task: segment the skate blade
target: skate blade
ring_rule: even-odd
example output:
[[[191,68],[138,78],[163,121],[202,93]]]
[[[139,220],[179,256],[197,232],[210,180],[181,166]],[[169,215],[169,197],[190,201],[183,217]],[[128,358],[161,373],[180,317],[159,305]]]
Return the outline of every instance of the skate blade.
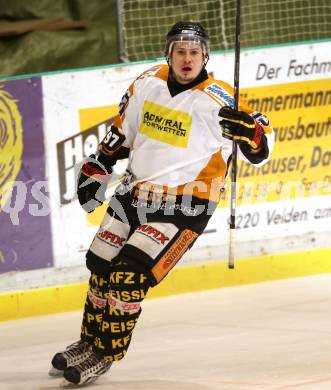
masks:
[[[63,380],[61,382],[59,387],[65,389],[74,389],[80,387],[80,385],[77,385],[70,382],[63,378]]]
[[[49,376],[54,377],[63,377],[63,370],[59,370],[53,367],[52,366],[48,373]]]
[[[86,387],[92,383],[96,381],[97,378],[93,380],[85,382],[81,384],[75,384],[66,380],[64,377],[60,384],[60,388],[66,389],[75,389],[79,388]]]

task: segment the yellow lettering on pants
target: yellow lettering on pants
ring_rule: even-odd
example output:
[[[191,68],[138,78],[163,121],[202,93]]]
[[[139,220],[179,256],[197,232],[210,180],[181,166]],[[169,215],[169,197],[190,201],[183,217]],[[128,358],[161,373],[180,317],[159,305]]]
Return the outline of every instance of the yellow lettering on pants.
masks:
[[[113,349],[118,348],[122,348],[128,344],[130,340],[130,335],[127,336],[122,338],[112,340],[112,347]]]
[[[121,360],[125,355],[127,351],[125,350],[123,350],[123,351],[117,354],[113,355],[108,355],[104,356],[105,359],[112,362],[115,361]]]
[[[147,281],[147,277],[143,274],[140,274],[140,282],[142,285],[145,281],[146,279]]]
[[[113,283],[119,284],[122,280],[124,284],[133,284],[135,283],[133,279],[135,275],[135,273],[133,272],[126,272],[118,271],[116,272],[112,272],[110,275],[110,282]]]
[[[125,312],[121,310],[116,309],[114,306],[109,306],[109,315],[120,316],[124,316],[125,314]]]
[[[133,319],[125,322],[112,322],[102,321],[102,325],[101,329],[103,333],[104,332],[108,329],[109,329],[111,333],[120,333],[125,331],[129,331],[133,329],[137,321],[137,319]]]
[[[96,274],[92,274],[91,277],[91,281],[95,283],[96,285],[101,286],[105,285],[109,282],[101,277],[99,278]]]
[[[102,319],[102,313],[95,315],[90,314],[92,313],[87,313],[87,322],[89,323],[95,320],[96,320],[97,323],[101,323]]]
[[[89,333],[87,329],[88,328],[82,325],[81,328],[81,333],[84,335],[91,337],[93,337],[93,334]]]
[[[99,348],[99,349],[103,349],[104,350],[105,348],[103,344],[102,343],[100,338],[96,337],[94,342],[95,346]]]
[[[110,294],[114,297],[122,301],[127,302],[128,302],[132,300],[138,301],[136,300],[142,300],[146,295],[145,291],[142,289],[138,290],[128,291],[122,291],[110,290]]]
[[[109,328],[109,323],[106,321],[102,321],[102,325],[101,328],[102,332],[105,332],[107,328],[108,330]]]

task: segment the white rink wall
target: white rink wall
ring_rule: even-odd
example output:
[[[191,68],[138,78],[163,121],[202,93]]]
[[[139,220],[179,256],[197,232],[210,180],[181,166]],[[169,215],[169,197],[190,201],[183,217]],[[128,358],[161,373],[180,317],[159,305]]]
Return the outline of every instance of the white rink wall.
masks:
[[[237,233],[236,258],[243,258],[331,247],[330,237],[331,225],[331,41],[244,50],[241,56],[240,91],[255,108],[268,115],[278,135],[272,161],[264,168],[252,170],[242,163],[238,164],[238,182]],[[97,229],[103,209],[87,216],[80,207],[75,194],[75,178],[83,159],[95,151],[98,144],[105,134],[108,122],[117,112],[117,106],[126,89],[135,78],[146,69],[159,63],[155,61],[150,62],[41,75],[42,92],[44,160],[46,169],[47,187],[47,197],[34,196],[38,203],[40,218],[49,218],[52,260],[43,267],[27,267],[15,273],[15,263],[0,270],[0,291],[69,283],[84,279],[87,274],[84,265],[84,255]],[[177,267],[181,267],[187,264],[207,264],[211,261],[227,261],[228,245],[229,190],[207,227],[206,233],[201,236],[193,249],[187,253]],[[217,79],[233,84],[233,52],[212,54],[207,69]],[[9,223],[19,220],[24,208],[19,211],[5,208]],[[118,178],[125,169],[125,162],[116,166],[115,171]],[[4,82],[5,87],[13,81],[9,80]]]

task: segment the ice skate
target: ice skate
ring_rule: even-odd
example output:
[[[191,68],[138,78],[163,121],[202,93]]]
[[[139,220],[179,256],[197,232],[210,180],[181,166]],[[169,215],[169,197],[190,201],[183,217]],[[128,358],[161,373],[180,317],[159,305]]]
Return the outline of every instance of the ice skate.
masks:
[[[78,364],[91,355],[92,351],[92,346],[83,340],[80,340],[68,346],[64,351],[56,353],[53,358],[51,363],[52,367],[49,372],[49,376],[62,376],[64,371],[67,367],[72,366]]]
[[[111,366],[112,362],[107,360],[93,352],[85,360],[78,364],[71,366],[67,367],[64,371],[63,375],[68,384],[85,385],[93,382],[97,380],[99,376],[107,372]]]

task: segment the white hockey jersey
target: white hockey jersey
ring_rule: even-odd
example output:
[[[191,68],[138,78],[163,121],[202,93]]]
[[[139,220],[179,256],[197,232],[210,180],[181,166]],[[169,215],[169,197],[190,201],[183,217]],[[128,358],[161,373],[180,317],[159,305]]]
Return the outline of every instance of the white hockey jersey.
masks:
[[[232,150],[232,141],[222,136],[222,129],[219,123],[220,119],[218,112],[222,106],[234,106],[233,90],[228,84],[214,79],[210,76],[203,82],[172,97],[167,86],[168,73],[169,69],[167,65],[158,65],[149,69],[134,81],[125,94],[120,104],[119,114],[115,119],[111,130],[99,147],[100,153],[108,157],[113,165],[121,147],[130,149],[129,162],[129,168],[137,183],[150,182],[165,189],[173,191],[178,194],[184,194],[188,192],[192,195],[201,198],[219,201],[220,188],[224,182],[227,174]],[[260,166],[267,162],[272,151],[274,140],[274,131],[262,114],[257,115],[244,102],[240,101],[238,109],[253,115],[262,127],[266,138],[268,151],[263,161],[259,161],[256,165]],[[238,147],[238,158],[250,162],[249,157],[245,157]]]

